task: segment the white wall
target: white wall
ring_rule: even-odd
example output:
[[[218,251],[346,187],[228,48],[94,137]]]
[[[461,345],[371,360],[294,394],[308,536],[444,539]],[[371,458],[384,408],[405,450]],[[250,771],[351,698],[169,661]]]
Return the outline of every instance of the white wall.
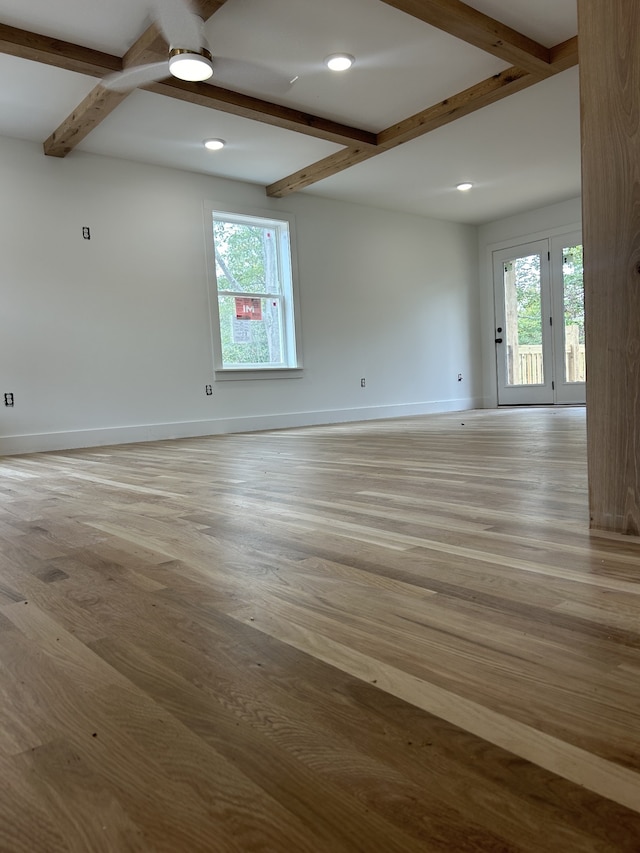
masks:
[[[478,228],[478,238],[480,273],[481,334],[483,406],[494,408],[497,404],[497,386],[493,270],[492,251],[581,229],[581,198],[576,198],[483,225]]]
[[[241,430],[389,416],[473,407],[481,401],[481,388],[477,246],[475,228],[301,195],[269,201],[261,187],[76,152],[64,160],[43,157],[40,146],[0,137],[0,233],[2,265],[0,315],[0,393],[14,392],[15,408],[0,407],[0,452],[8,453]],[[205,397],[204,384],[214,383],[208,307],[203,215],[203,201],[287,211],[296,215],[304,364],[303,378],[215,382],[213,397]],[[91,227],[91,241],[82,239],[82,226]]]

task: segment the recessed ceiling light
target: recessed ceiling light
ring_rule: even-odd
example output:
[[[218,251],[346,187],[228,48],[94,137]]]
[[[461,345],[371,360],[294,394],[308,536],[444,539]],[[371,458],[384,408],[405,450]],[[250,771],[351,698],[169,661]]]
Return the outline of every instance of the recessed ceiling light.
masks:
[[[345,71],[352,67],[356,59],[352,55],[340,53],[341,54],[333,54],[326,57],[324,61],[328,68],[334,71]]]
[[[456,189],[462,192],[464,192],[468,191],[473,188],[473,184],[470,182],[464,182],[457,185]]]
[[[209,150],[213,151],[222,149],[226,144],[224,140],[217,138],[212,138],[204,141],[204,146]]]
[[[169,70],[173,77],[186,81],[194,82],[203,81],[208,79],[213,75],[212,55],[206,48],[202,48],[200,52],[189,50],[175,48],[170,51],[169,66]]]

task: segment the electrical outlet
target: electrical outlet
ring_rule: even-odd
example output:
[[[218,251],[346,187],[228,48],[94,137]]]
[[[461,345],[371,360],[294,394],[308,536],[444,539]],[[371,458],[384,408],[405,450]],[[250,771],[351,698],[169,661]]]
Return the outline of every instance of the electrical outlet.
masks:
[[[366,387],[366,380],[365,378],[361,378],[360,382],[360,386],[363,388]]]
[[[457,380],[458,378],[458,382],[462,382],[463,381],[463,377],[462,373],[458,373]]]
[[[5,406],[9,407],[13,407],[14,405],[14,394],[12,393],[5,393],[4,396],[4,402]]]
[[[211,384],[207,384],[205,387],[205,392],[207,396],[211,396],[213,393]]]
[[[90,228],[86,226],[82,228],[82,234],[84,239],[86,240],[90,240],[91,239]]]

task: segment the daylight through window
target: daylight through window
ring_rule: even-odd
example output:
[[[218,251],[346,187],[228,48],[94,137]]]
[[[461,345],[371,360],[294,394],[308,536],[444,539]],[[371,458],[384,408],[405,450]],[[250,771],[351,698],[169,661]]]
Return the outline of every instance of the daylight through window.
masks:
[[[295,333],[294,289],[291,249],[291,223],[285,219],[274,219],[217,211],[213,211],[213,238],[220,351],[219,358],[223,370],[293,368],[298,366]]]

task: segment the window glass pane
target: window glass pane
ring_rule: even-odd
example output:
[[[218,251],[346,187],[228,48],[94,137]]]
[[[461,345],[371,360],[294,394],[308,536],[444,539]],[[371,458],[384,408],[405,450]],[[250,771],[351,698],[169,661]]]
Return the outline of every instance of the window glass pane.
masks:
[[[218,290],[225,291],[256,293],[282,293],[278,245],[278,239],[281,226],[239,223],[214,218],[213,224]]]
[[[504,280],[506,315],[506,341],[505,356],[507,360],[507,384],[512,386],[544,384],[543,350],[542,343],[541,276],[540,254],[518,257],[504,263]]]
[[[584,304],[583,267],[583,252],[581,244],[563,248],[563,284],[564,318],[565,362],[565,379],[566,383],[584,382],[586,378],[585,357]]]
[[[250,298],[219,293],[219,304],[220,326],[223,367],[237,367],[250,365],[269,366],[283,366],[283,334],[282,301],[279,296]]]

